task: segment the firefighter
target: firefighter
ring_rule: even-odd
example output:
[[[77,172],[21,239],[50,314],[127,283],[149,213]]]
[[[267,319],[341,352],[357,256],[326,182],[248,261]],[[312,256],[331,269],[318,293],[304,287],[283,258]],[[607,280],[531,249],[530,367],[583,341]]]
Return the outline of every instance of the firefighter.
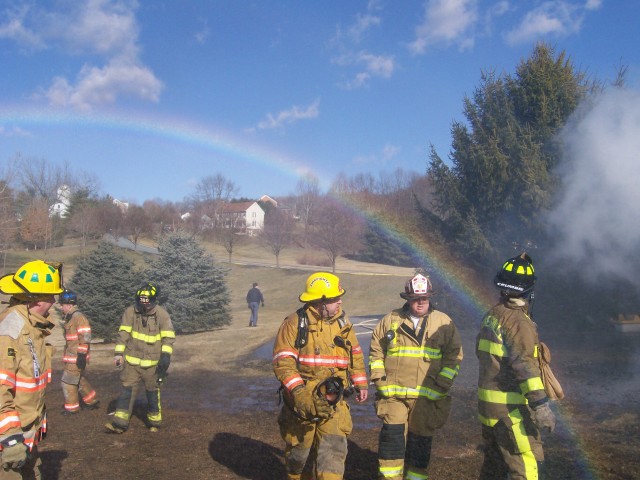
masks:
[[[84,407],[93,410],[98,408],[100,402],[96,397],[96,393],[86,378],[85,370],[88,363],[91,338],[91,327],[87,317],[77,308],[78,298],[76,292],[66,289],[59,295],[58,302],[63,316],[60,323],[64,331],[65,343],[63,358],[64,368],[61,381],[65,401],[63,415],[72,415],[80,412],[81,400]]]
[[[315,272],[307,278],[305,291],[298,297],[304,306],[284,319],[276,338],[273,351],[273,366],[275,375],[281,383],[281,390],[284,403],[278,418],[281,435],[286,444],[285,451],[287,480],[310,478],[318,480],[338,480],[343,478],[347,449],[347,437],[352,431],[352,422],[346,398],[353,392],[357,402],[364,402],[368,395],[368,386],[362,350],[357,340],[353,326],[342,309],[342,297],[345,293],[337,276],[324,272]],[[315,477],[304,477],[309,472],[303,471],[313,445],[314,451],[312,456]]]
[[[484,459],[479,479],[484,480],[522,479],[537,480],[544,459],[540,431],[546,429],[553,431],[556,421],[543,386],[538,358],[539,342],[536,325],[528,314],[536,278],[531,257],[523,252],[521,255],[508,259],[494,278],[494,283],[500,291],[500,300],[483,318],[476,344],[476,352],[479,362],[478,398],[479,402],[479,419],[481,423],[484,446]]]
[[[449,316],[435,309],[430,300],[434,292],[430,279],[422,274],[417,274],[406,282],[404,290],[399,296],[407,302],[400,308],[392,311],[381,319],[372,333],[370,349],[370,363],[371,379],[376,387],[375,412],[383,422],[379,438],[378,462],[379,466],[379,478],[391,480],[409,479],[414,480],[428,479],[427,469],[430,460],[432,440],[435,431],[443,426],[448,418],[451,407],[450,389],[458,373],[463,356],[461,341],[457,328]]]
[[[42,474],[37,445],[46,433],[45,388],[51,380],[51,358],[53,347],[46,343],[46,339],[54,325],[47,318],[51,307],[55,302],[55,295],[63,293],[61,265],[52,265],[40,260],[25,263],[13,274],[6,275],[0,278],[0,292],[12,296],[13,305],[0,314],[0,456],[1,466],[0,479],[41,478]]]
[[[154,285],[148,284],[136,291],[135,304],[125,310],[119,330],[119,339],[116,344],[114,362],[116,367],[122,369],[120,376],[122,387],[121,393],[116,403],[116,409],[113,420],[105,425],[108,432],[121,434],[125,432],[128,428],[135,400],[135,388],[141,380],[144,385],[148,405],[147,424],[150,431],[156,432],[161,425],[162,420],[160,394],[160,387],[167,374],[175,339],[175,332],[169,315],[166,310],[157,304],[157,290]]]

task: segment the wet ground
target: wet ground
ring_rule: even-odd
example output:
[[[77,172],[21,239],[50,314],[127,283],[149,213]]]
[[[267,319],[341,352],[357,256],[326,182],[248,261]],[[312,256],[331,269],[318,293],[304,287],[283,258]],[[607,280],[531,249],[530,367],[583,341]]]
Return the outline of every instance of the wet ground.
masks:
[[[178,368],[172,371],[162,391],[164,427],[160,432],[151,433],[144,426],[144,401],[138,401],[130,429],[123,435],[106,434],[103,428],[120,389],[116,371],[104,366],[90,366],[89,377],[102,400],[100,410],[83,412],[73,417],[63,417],[59,365],[55,365],[54,382],[48,389],[48,400],[50,432],[41,446],[47,480],[62,479],[237,479],[270,480],[284,478],[282,442],[276,424],[278,386],[270,367],[271,342],[239,362],[240,376],[204,370],[183,371]],[[553,406],[559,418],[557,431],[545,438],[547,479],[580,480],[584,479],[625,480],[640,479],[640,336],[622,336],[608,330],[575,334],[557,332],[544,339],[552,349],[554,371],[563,385],[567,397]],[[454,405],[451,419],[435,438],[431,467],[431,479],[463,480],[476,478],[482,461],[480,450],[480,427],[475,417],[477,364],[473,352],[474,328],[461,329],[466,356],[454,389]],[[375,480],[379,422],[373,413],[372,401],[361,405],[352,404],[354,431],[350,438],[345,478],[353,480]],[[359,337],[366,351],[371,322],[362,317]]]

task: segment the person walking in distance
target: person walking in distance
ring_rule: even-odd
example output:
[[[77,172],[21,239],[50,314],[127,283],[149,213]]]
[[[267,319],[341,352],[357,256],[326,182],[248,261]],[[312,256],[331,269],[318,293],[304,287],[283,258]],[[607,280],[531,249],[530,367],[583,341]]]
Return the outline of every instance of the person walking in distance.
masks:
[[[364,402],[368,395],[368,386],[362,349],[359,344],[353,326],[342,309],[342,297],[345,293],[337,276],[326,272],[317,272],[308,277],[305,290],[298,298],[305,305],[285,318],[277,333],[273,351],[273,370],[281,385],[283,404],[278,419],[281,435],[285,443],[286,480],[314,479],[319,480],[339,480],[343,478],[347,453],[347,438],[352,429],[350,410],[345,398],[354,393],[356,402]],[[309,458],[312,472],[304,470]]]
[[[258,310],[260,305],[264,308],[264,299],[263,295],[261,291],[258,287],[258,283],[254,281],[252,288],[247,292],[246,299],[249,308],[251,312],[249,322],[249,327],[257,327],[258,317]]]
[[[555,415],[551,409],[541,376],[538,356],[540,352],[537,327],[530,316],[530,307],[536,278],[531,257],[524,252],[520,255],[506,260],[494,278],[494,284],[500,291],[500,301],[490,309],[483,318],[476,342],[476,352],[479,362],[478,397],[479,419],[482,425],[482,434],[484,445],[484,458],[479,480],[537,480],[541,477],[541,468],[544,457],[540,431],[545,430],[553,431],[556,423]]]
[[[151,432],[157,432],[162,422],[160,395],[160,387],[167,374],[175,340],[175,332],[169,315],[166,310],[157,304],[157,290],[154,285],[148,284],[137,290],[135,305],[129,306],[124,312],[115,349],[114,365],[122,369],[120,377],[122,384],[122,389],[117,401],[113,420],[105,425],[108,432],[122,434],[128,429],[135,399],[135,389],[141,381],[145,388],[148,407],[146,424]]]
[[[53,347],[47,343],[46,339],[54,325],[48,319],[50,307],[55,303],[55,296],[63,292],[62,264],[53,265],[40,260],[25,263],[13,274],[6,275],[0,278],[0,294],[11,295],[13,305],[0,313],[0,480],[42,479],[42,462],[39,456],[38,445],[45,435],[47,428],[45,401],[45,388],[51,380],[51,359]]]
[[[433,288],[429,278],[421,274],[417,274],[406,282],[404,290],[399,296],[407,301],[404,305],[383,317],[373,331],[370,346],[370,362],[371,378],[376,387],[376,413],[383,423],[379,438],[378,460],[379,464],[379,478],[387,480],[427,480],[433,437],[436,430],[442,428],[448,419],[451,407],[450,389],[458,373],[463,356],[461,340],[456,326],[448,315],[435,309],[430,299],[433,295]]]
[[[81,405],[92,410],[98,408],[99,401],[96,397],[96,393],[85,376],[85,370],[88,364],[91,339],[91,327],[88,319],[78,308],[78,297],[75,291],[65,289],[58,299],[62,315],[61,325],[64,331],[65,343],[63,358],[64,368],[61,382],[65,401],[63,415],[73,415],[80,411]]]

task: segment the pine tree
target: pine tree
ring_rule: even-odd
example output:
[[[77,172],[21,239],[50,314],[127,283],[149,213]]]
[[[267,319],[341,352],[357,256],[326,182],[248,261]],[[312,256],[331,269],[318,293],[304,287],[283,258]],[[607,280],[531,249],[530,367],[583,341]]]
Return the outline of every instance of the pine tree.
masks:
[[[176,232],[162,238],[158,246],[159,256],[150,263],[147,275],[148,280],[158,288],[158,301],[170,314],[176,332],[183,333],[206,331],[220,326],[227,325],[232,321],[228,306],[230,300],[225,278],[227,270],[217,264],[213,257],[205,252],[195,239],[183,232]]]
[[[133,264],[118,247],[106,242],[101,242],[93,252],[79,261],[75,273],[67,286],[75,291],[78,295],[79,308],[86,314],[91,323],[93,336],[108,342],[115,340],[123,312],[135,300],[135,293],[141,280],[139,275],[135,272]]]

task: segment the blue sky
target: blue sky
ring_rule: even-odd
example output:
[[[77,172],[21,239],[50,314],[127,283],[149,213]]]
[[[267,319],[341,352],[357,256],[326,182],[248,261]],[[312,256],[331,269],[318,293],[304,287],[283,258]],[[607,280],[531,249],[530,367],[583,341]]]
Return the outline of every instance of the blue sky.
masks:
[[[568,53],[575,65],[597,80],[612,80],[620,64],[628,66],[627,84],[636,91],[640,85],[640,2],[607,0],[491,1],[470,0],[390,1],[248,1],[76,0],[42,1],[0,0],[0,168],[18,154],[94,173],[104,192],[117,198],[139,203],[152,198],[177,201],[192,193],[197,181],[220,172],[239,186],[239,195],[256,198],[263,194],[277,196],[293,193],[299,176],[311,171],[327,186],[338,173],[384,175],[398,168],[425,172],[430,144],[444,157],[449,153],[451,121],[464,120],[461,101],[479,85],[481,70],[512,73],[519,61],[529,56],[537,40],[543,40]]]

